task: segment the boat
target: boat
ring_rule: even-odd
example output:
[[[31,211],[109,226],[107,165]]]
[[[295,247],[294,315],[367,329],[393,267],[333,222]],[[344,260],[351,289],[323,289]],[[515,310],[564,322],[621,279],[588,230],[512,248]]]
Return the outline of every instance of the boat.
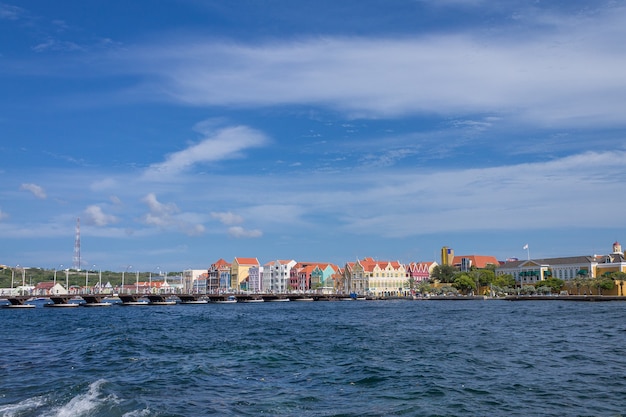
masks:
[[[148,304],[153,305],[173,305],[177,304],[177,302],[173,300],[167,300],[163,301],[152,301]]]
[[[144,301],[136,301],[122,302],[121,305],[126,306],[145,306],[150,305],[150,302],[146,300],[142,300]]]
[[[252,298],[248,299],[244,299],[243,302],[248,303],[257,303],[264,302],[264,299],[262,298]]]
[[[199,300],[195,300],[181,301],[181,304],[207,304],[208,302],[209,301],[205,299],[201,299]]]
[[[231,295],[232,296],[229,296],[225,299],[214,301],[217,303],[237,303],[237,299],[235,296]]]
[[[65,308],[70,308],[79,307],[80,305],[80,303],[50,303],[48,304],[44,304],[44,307]]]
[[[286,298],[275,298],[269,299],[266,301],[273,302],[286,302],[290,301],[290,299],[285,297]]]
[[[34,308],[37,307],[33,304],[7,304],[0,307],[5,308]]]
[[[314,298],[310,297],[305,297],[303,298],[294,298],[293,302],[294,301],[300,301],[307,302],[314,301]]]
[[[87,307],[108,307],[113,305],[113,303],[109,302],[97,302],[93,303],[83,303],[82,306]]]

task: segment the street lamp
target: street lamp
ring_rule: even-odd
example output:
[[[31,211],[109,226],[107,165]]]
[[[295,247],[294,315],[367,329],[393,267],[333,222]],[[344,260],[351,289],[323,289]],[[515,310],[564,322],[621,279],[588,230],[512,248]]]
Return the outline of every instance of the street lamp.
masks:
[[[11,295],[13,295],[14,281],[15,269],[17,269],[19,268],[19,264],[14,268],[12,268],[11,285]]]
[[[22,288],[21,290],[22,294],[20,295],[24,295],[25,279],[25,273],[26,267],[23,267],[22,270]]]
[[[128,265],[125,270],[125,271],[122,272],[122,280],[121,285],[122,293],[124,293],[124,280],[125,272],[132,268],[132,265]]]

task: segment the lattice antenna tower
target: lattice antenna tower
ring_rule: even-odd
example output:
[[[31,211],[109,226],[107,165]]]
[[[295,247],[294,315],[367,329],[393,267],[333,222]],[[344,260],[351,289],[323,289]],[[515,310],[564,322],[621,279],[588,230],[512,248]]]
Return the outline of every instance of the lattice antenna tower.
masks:
[[[80,218],[77,218],[75,236],[74,251],[73,262],[73,266],[75,270],[80,270],[81,268],[81,260],[80,237]]]

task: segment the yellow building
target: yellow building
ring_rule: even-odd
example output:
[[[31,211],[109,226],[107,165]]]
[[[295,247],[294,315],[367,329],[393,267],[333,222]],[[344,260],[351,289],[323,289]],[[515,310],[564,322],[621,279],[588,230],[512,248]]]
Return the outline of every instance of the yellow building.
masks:
[[[239,258],[235,257],[231,265],[231,288],[235,290],[240,290],[243,288],[247,288],[247,284],[249,276],[249,269],[254,266],[259,267],[260,265],[258,259],[254,258]]]
[[[372,258],[365,258],[352,263],[347,263],[343,271],[343,282],[342,289],[347,292],[361,294],[365,294],[377,296],[406,296],[411,291],[408,287],[408,275],[404,265],[397,261],[376,261]]]
[[[508,274],[513,275],[518,286],[531,285],[549,278],[557,278],[566,282],[579,278],[599,278],[615,272],[621,272],[626,273],[626,257],[619,243],[615,242],[613,246],[613,251],[606,255],[578,256],[555,258],[509,261],[496,269],[496,275]]]
[[[445,246],[441,248],[441,265],[446,265],[451,266],[453,265],[454,257],[454,250]]]

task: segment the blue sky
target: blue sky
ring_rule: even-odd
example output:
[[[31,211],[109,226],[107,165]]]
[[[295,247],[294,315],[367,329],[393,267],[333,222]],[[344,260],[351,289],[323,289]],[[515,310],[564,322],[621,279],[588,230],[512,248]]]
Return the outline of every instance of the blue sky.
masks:
[[[72,264],[76,218],[81,219],[81,256],[84,267],[157,271],[206,268],[219,258],[256,257],[263,263],[277,259],[343,263],[368,256],[405,262],[437,260],[441,246],[453,247],[456,253],[525,258],[528,242],[531,258],[606,253],[615,240],[626,240],[624,179],[626,175],[626,4],[618,1],[484,1],[480,0],[196,1],[62,1],[0,1],[0,263],[55,268]]]

